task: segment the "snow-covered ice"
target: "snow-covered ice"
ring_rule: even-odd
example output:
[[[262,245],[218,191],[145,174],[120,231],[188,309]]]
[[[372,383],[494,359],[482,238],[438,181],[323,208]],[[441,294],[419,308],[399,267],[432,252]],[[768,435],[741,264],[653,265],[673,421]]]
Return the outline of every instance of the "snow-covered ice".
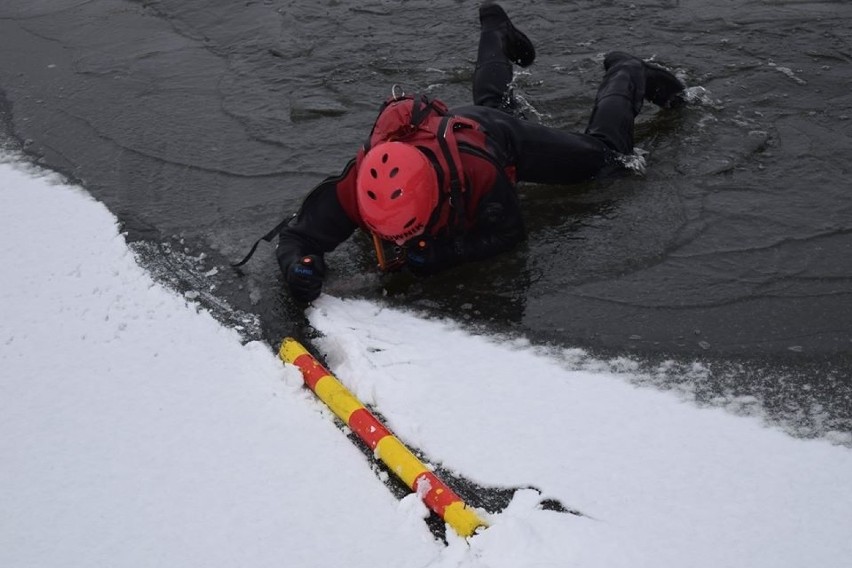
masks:
[[[668,392],[637,386],[613,372],[575,368],[570,359],[523,343],[473,335],[451,322],[430,320],[370,302],[323,296],[309,312],[311,323],[325,335],[317,344],[337,377],[365,402],[378,408],[396,434],[437,463],[485,486],[539,488],[519,491],[505,511],[482,513],[492,526],[467,541],[449,534],[447,545],[434,537],[424,521],[425,507],[413,495],[398,502],[374,472],[368,460],[335,425],[330,413],[302,385],[297,369],[282,365],[269,345],[248,343],[186,298],[156,283],[137,263],[107,208],[57,177],[5,160],[0,171],[0,566],[14,568],[70,566],[150,567],[223,566],[511,568],[522,567],[848,567],[852,556],[852,450],[826,441],[795,439],[752,416],[737,416],[718,408],[700,408]],[[584,516],[542,510],[541,498],[555,498]]]

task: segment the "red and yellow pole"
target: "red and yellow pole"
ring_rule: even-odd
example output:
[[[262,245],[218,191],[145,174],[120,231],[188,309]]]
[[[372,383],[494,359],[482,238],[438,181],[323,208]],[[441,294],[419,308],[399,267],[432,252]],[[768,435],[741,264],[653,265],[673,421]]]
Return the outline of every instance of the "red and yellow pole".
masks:
[[[480,527],[487,526],[467,504],[429,469],[397,438],[335,377],[316,360],[299,342],[292,338],[285,338],[280,348],[279,355],[284,362],[297,366],[301,371],[306,385],[364,442],[387,467],[413,491],[417,493],[426,505],[463,537],[470,537]]]

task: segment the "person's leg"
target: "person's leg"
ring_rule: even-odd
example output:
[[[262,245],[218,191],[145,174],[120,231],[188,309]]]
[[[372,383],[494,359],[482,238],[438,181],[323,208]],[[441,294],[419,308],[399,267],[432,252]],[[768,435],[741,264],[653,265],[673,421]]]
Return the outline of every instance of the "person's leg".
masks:
[[[504,10],[498,4],[487,2],[480,7],[480,37],[475,71],[473,81],[473,97],[475,105],[507,110],[511,109],[510,84],[513,76],[512,67],[513,62],[525,67],[531,64],[535,57],[534,47],[527,36],[514,27]]]
[[[480,106],[468,106],[452,110],[455,114],[470,118],[480,123],[486,132],[499,161],[516,167],[518,181],[548,184],[568,184],[594,178],[617,164],[615,153],[600,139],[586,134],[564,131],[515,117],[499,110]]]
[[[455,109],[454,113],[474,119],[482,125],[501,161],[508,165],[516,166],[519,181],[550,184],[566,184],[593,178],[609,172],[619,166],[618,155],[633,152],[633,126],[635,117],[641,109],[646,95],[653,92],[653,102],[659,105],[674,106],[673,102],[681,96],[684,85],[669,72],[629,55],[617,52],[607,56],[605,63],[606,72],[596,97],[596,102],[586,134],[568,132],[519,119],[499,110],[482,106],[472,106]]]
[[[596,96],[596,100],[586,133],[599,139],[616,152],[628,154],[633,152],[634,119],[642,109],[644,99],[664,108],[672,108],[683,104],[682,96],[685,86],[671,73],[661,67],[644,62],[638,58],[622,52],[612,52],[607,55],[604,62],[606,72]]]
[[[608,56],[604,64],[606,72],[597,92],[595,103],[586,133],[602,141],[610,148],[617,152],[624,154],[633,153],[634,118],[642,109],[645,87],[645,79],[642,61],[632,57],[611,61]]]

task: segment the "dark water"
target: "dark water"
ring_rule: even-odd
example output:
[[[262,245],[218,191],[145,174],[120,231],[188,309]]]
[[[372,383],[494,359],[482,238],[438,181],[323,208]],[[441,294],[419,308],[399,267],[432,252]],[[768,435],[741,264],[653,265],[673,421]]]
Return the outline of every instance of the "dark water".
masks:
[[[692,104],[679,112],[661,112],[649,104],[637,122],[637,144],[646,154],[647,172],[573,187],[524,187],[522,201],[531,232],[528,243],[499,259],[423,281],[374,275],[366,241],[356,238],[332,254],[328,293],[364,297],[459,319],[489,331],[520,333],[538,342],[585,348],[601,359],[622,355],[649,372],[642,380],[687,390],[702,402],[752,400],[801,435],[852,431],[852,88],[852,5],[844,1],[659,0],[655,2],[525,1],[503,5],[538,46],[537,64],[517,77],[518,90],[529,104],[529,117],[563,128],[583,130],[602,71],[602,53],[619,48],[668,65],[694,87]],[[227,268],[258,237],[298,207],[304,193],[325,176],[339,171],[366,136],[379,104],[395,83],[459,104],[468,104],[478,28],[477,3],[454,1],[369,2],[253,0],[1,0],[0,5],[0,112],[11,146],[80,183],[116,214],[154,273],[198,297],[225,320],[273,343],[286,333],[302,333],[300,312],[282,295],[271,246],[263,246],[242,277]]]

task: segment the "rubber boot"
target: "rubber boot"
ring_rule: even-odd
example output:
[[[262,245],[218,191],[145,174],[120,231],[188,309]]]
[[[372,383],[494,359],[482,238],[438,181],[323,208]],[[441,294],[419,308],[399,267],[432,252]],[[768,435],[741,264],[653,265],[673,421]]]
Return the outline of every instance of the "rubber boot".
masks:
[[[522,67],[527,67],[532,64],[535,58],[535,48],[527,36],[513,25],[508,16],[501,6],[492,2],[487,2],[480,6],[479,12],[482,31],[500,30],[501,34],[503,52],[510,61]]]
[[[604,66],[606,70],[629,59],[640,60],[644,68],[645,82],[645,89],[644,98],[662,108],[675,108],[685,105],[684,91],[687,86],[673,74],[661,66],[647,62],[623,52],[610,52],[605,59]]]

